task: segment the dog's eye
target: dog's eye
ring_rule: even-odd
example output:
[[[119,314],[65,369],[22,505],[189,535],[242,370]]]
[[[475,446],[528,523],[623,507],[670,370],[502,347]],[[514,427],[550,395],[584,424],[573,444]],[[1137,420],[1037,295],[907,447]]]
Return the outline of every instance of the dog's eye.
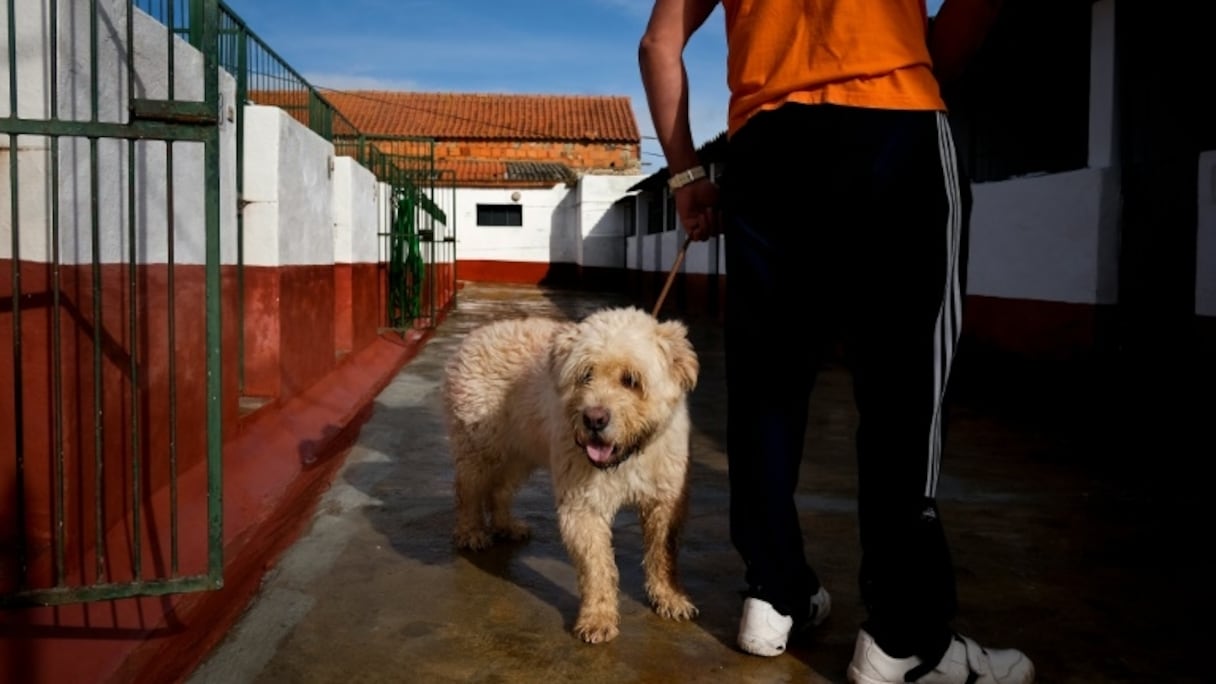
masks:
[[[621,385],[628,389],[635,389],[639,387],[640,383],[640,378],[636,373],[629,371],[623,371],[620,379]]]
[[[579,377],[579,382],[584,385],[588,384],[592,381],[593,377],[593,370],[590,368],[588,368],[583,371]]]

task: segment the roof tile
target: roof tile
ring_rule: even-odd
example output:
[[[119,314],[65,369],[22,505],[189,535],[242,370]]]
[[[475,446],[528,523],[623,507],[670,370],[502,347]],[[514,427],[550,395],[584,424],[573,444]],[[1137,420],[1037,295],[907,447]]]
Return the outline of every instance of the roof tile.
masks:
[[[434,167],[437,176],[436,185],[445,186],[454,182],[460,185],[499,187],[552,187],[560,183],[572,183],[577,182],[578,175],[566,165],[558,163],[544,163],[480,160],[450,159],[436,159]]]
[[[478,93],[432,93],[381,91],[325,91],[322,96],[332,104],[362,132],[367,134],[429,137],[439,140],[493,140],[640,143],[640,135],[629,98],[622,96],[498,94]]]

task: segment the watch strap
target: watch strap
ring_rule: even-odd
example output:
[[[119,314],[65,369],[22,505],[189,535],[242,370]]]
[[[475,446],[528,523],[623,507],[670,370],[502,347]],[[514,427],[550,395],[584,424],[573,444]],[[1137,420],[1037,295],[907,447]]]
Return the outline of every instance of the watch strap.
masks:
[[[701,166],[697,165],[678,173],[671,175],[668,181],[668,188],[674,191],[695,181],[706,177],[705,169]]]

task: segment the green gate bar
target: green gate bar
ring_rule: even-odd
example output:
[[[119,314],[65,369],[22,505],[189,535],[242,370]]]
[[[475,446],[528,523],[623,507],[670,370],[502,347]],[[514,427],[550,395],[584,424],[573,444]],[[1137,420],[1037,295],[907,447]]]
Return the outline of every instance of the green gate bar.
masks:
[[[60,2],[46,3],[49,115],[21,116],[17,56],[17,0],[7,0],[8,116],[0,117],[0,133],[8,137],[11,238],[12,397],[16,413],[13,442],[16,577],[12,586],[5,586],[0,605],[52,605],[141,595],[154,596],[222,587],[221,258],[219,225],[218,0],[136,0],[126,6],[127,117],[103,118],[101,97],[98,0],[71,6],[73,12],[88,11],[89,96],[85,116],[61,115],[59,87]],[[201,146],[205,377],[200,390],[207,423],[201,436],[206,471],[206,535],[186,542],[205,549],[202,572],[180,575],[180,520],[178,514],[178,373],[176,311],[175,143]],[[147,350],[138,342],[140,333],[152,319],[142,317],[146,306],[139,294],[139,245],[144,231],[135,211],[142,196],[137,156],[155,145],[164,146],[169,430],[167,454],[153,454],[142,441]],[[29,454],[26,366],[33,357],[24,348],[26,310],[40,305],[31,302],[22,279],[22,170],[34,181],[44,176],[49,200],[46,308],[50,338],[47,352],[49,454]],[[73,334],[84,343],[75,350],[91,352],[91,372],[78,365],[76,378],[89,377],[91,409],[83,415],[92,434],[92,479],[69,486],[63,315],[76,316]],[[71,269],[86,279],[88,303],[79,307],[65,297],[61,173],[78,174],[87,167],[88,218],[73,224],[91,243],[87,261],[73,260]],[[135,97],[135,24],[137,6],[166,24],[168,101]],[[149,476],[143,464],[152,458],[164,457],[168,471],[169,569],[148,574],[143,531],[149,521],[143,510]],[[46,457],[50,480],[50,581],[30,579],[30,456]],[[127,241],[126,265],[119,277],[107,277],[102,247],[106,236],[101,221],[103,144],[107,169],[125,164],[125,212],[114,226]],[[188,17],[187,35],[201,52],[203,97],[200,102],[176,99],[175,24]],[[107,320],[116,320],[104,302],[120,302],[128,359],[114,368],[125,374],[118,404],[107,401]],[[92,530],[75,529],[76,545],[90,533],[92,560],[72,573],[68,570],[69,496],[85,508],[92,502]],[[107,535],[121,522],[130,538],[130,579],[110,576]],[[108,491],[117,490],[113,464],[127,463],[129,502],[122,511],[113,510],[105,503]],[[34,143],[30,150],[46,150],[50,159],[46,170],[23,165],[20,143]],[[109,434],[125,432],[128,453],[116,460],[107,454]],[[71,138],[75,155],[61,160],[61,138]],[[124,405],[131,415],[107,416],[107,409]],[[81,410],[89,407],[86,397],[76,396]],[[74,444],[79,468],[82,443]]]
[[[334,144],[335,153],[352,156],[388,186],[400,219],[383,238],[399,242],[384,266],[391,273],[386,300],[398,302],[384,323],[394,330],[437,325],[442,308],[455,302],[455,225],[440,233],[436,227],[453,221],[454,194],[447,213],[438,203],[433,139],[372,136],[361,131],[263,41],[220,0],[129,0],[122,2],[45,3],[49,115],[19,116],[17,54],[19,0],[2,0],[7,11],[8,115],[0,118],[0,133],[9,144],[11,251],[11,327],[14,473],[16,583],[0,587],[0,605],[55,604],[214,589],[222,585],[222,386],[219,98],[219,67],[235,77],[237,216],[235,283],[237,388],[244,388],[243,151],[245,102],[277,106]],[[180,455],[186,436],[177,395],[187,386],[179,383],[179,274],[175,196],[179,191],[173,171],[183,145],[202,149],[203,219],[204,358],[206,539],[181,538]],[[153,375],[145,365],[154,345],[139,339],[156,320],[140,293],[140,243],[150,228],[162,229],[166,238],[164,327],[153,339],[170,350],[164,362],[168,396],[164,447],[145,438],[151,425],[145,415]],[[47,295],[43,310],[32,309],[21,254],[22,173],[46,175],[48,252],[45,257]],[[28,426],[32,322],[45,312],[50,339],[47,351],[47,454],[31,454]],[[128,101],[118,108],[101,96],[101,12],[126,6],[125,48],[105,44],[124,53]],[[136,92],[136,12],[161,22],[165,38],[166,100]],[[167,470],[169,567],[152,565],[142,532],[155,521],[146,489],[160,464]],[[137,159],[163,150],[165,224],[143,226],[134,209],[144,197]],[[59,63],[60,24],[78,30],[87,25],[88,72],[74,85]],[[177,39],[202,53],[202,100],[179,99]],[[117,523],[128,527],[131,577],[125,582],[111,571],[106,538]],[[46,458],[50,480],[48,511],[30,511],[31,458]],[[26,535],[32,512],[50,519],[50,549],[32,548]],[[128,336],[122,361],[107,366],[106,321],[121,321],[112,329]],[[50,586],[30,583],[31,552],[50,553]],[[205,570],[182,576],[181,551],[206,543]],[[16,150],[30,141],[50,155],[46,169],[26,165]],[[78,114],[59,94],[61,76],[69,88],[90,89]],[[101,223],[102,196],[127,208],[114,225]],[[72,238],[71,229],[90,240],[92,248],[69,257],[60,244]],[[125,165],[123,197],[109,197],[111,167]],[[72,481],[87,433],[90,481]],[[116,263],[104,243],[113,228],[128,244]],[[86,534],[95,554],[85,568],[67,543],[81,544]],[[61,178],[87,174],[90,178],[69,197],[60,187]],[[78,438],[66,412],[74,406],[86,423]],[[131,499],[119,509],[106,503],[117,490]],[[121,373],[122,389],[106,388],[113,372]],[[91,502],[91,517],[74,509],[76,501]],[[435,261],[441,252],[451,265],[440,271]],[[65,219],[60,204],[66,200],[75,212]],[[82,359],[73,376],[68,369],[74,355]],[[452,282],[439,282],[438,273],[450,273]],[[111,453],[115,444],[124,444],[124,454]],[[119,488],[121,470],[130,481]]]

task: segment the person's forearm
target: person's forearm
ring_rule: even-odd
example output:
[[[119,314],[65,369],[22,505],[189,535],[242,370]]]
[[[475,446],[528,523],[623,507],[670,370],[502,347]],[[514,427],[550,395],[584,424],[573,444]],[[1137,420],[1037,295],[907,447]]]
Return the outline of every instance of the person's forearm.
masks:
[[[665,155],[670,171],[678,173],[699,164],[690,129],[688,109],[689,87],[682,56],[687,41],[709,16],[719,0],[656,0],[648,25],[639,45],[638,57],[641,75],[655,132]]]
[[[678,172],[699,164],[691,133],[688,112],[688,82],[682,59],[681,49],[673,49],[672,44],[651,40],[649,36],[642,40],[639,50],[639,60],[642,78],[656,135],[666,158],[669,170]]]
[[[929,41],[929,48],[938,80],[943,83],[951,82],[962,75],[971,59],[979,49],[996,20],[1002,5],[1002,0],[945,0],[934,19]]]

